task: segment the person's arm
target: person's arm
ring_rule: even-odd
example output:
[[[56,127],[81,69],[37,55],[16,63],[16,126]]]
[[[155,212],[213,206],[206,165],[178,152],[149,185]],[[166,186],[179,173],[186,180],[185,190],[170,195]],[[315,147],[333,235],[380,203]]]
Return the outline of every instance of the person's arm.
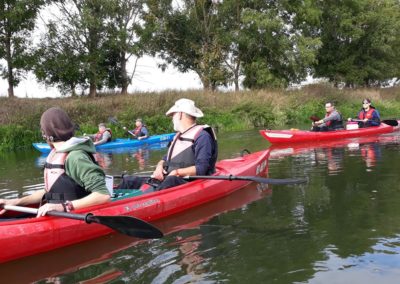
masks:
[[[43,189],[41,190],[36,191],[32,194],[21,198],[11,199],[0,199],[0,207],[2,207],[2,205],[12,205],[23,206],[33,204],[39,204],[42,199],[43,195],[45,194],[45,190]],[[0,215],[4,213],[6,210],[5,211],[4,209],[0,211]]]
[[[370,125],[375,126],[379,126],[380,124],[380,115],[378,111],[376,110],[374,110],[372,114],[372,117],[370,121]]]

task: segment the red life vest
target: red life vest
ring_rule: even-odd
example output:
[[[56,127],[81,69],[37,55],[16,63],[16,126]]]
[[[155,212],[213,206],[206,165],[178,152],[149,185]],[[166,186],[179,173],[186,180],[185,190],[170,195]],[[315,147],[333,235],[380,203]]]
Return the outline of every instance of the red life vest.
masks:
[[[146,127],[146,126],[142,124],[141,126],[137,127],[132,131],[135,136],[138,137],[144,136],[146,135],[142,132],[142,128],[145,127]]]
[[[362,147],[361,150],[361,155],[366,163],[367,167],[371,167],[375,166],[376,162],[376,154],[374,149],[372,145],[365,145],[365,147]]]
[[[338,113],[340,116],[340,120],[334,120],[326,121],[325,124],[329,129],[338,129],[343,128],[343,124],[342,120],[341,116],[342,117],[340,113],[338,111]],[[325,116],[325,118],[329,116],[332,113],[326,113]]]
[[[94,142],[96,142],[101,141],[104,133],[105,132],[108,131],[112,137],[112,133],[111,129],[108,128],[103,132],[97,132],[94,138]],[[110,137],[107,142],[109,142],[111,139],[111,137]]]
[[[195,140],[203,129],[210,133],[211,137],[216,141],[216,136],[213,130],[210,126],[206,125],[194,125],[183,133],[178,133],[174,138],[171,145],[168,150],[166,163],[167,167],[167,171],[170,172],[176,169],[183,168],[195,165],[195,154],[192,148]],[[213,160],[216,161],[217,153],[217,149],[214,154]]]
[[[68,200],[74,200],[79,199],[90,194],[86,190],[65,173],[65,162],[69,153],[59,153],[53,148],[46,160],[44,167],[44,179],[46,195],[45,193],[44,198],[48,203],[61,203]],[[92,155],[88,155],[93,159]]]
[[[366,112],[363,110],[359,112],[359,114],[358,118],[362,120],[364,120],[366,118],[370,120],[373,116],[373,111],[374,113],[375,109],[371,108]]]

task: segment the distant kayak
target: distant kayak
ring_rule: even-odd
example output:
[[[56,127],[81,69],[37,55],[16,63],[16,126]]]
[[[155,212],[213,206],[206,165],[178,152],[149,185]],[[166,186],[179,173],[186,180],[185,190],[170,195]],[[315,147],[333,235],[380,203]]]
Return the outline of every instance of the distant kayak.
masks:
[[[107,143],[100,145],[96,146],[96,150],[101,151],[112,149],[132,147],[139,147],[143,145],[147,145],[156,143],[173,141],[172,140],[176,133],[170,133],[168,134],[164,134],[151,136],[145,139],[139,140],[135,139],[123,138],[118,138]],[[46,143],[32,143],[34,148],[42,153],[50,153],[50,146]]]
[[[385,123],[381,123],[380,126],[376,126],[349,130],[339,130],[323,132],[319,132],[299,130],[295,129],[287,130],[260,130],[260,134],[272,144],[283,143],[313,142],[328,140],[332,140],[348,138],[353,138],[391,133],[400,129],[400,126],[398,125],[399,121],[395,123],[390,123],[393,125],[389,125]],[[391,126],[396,124],[396,126]]]

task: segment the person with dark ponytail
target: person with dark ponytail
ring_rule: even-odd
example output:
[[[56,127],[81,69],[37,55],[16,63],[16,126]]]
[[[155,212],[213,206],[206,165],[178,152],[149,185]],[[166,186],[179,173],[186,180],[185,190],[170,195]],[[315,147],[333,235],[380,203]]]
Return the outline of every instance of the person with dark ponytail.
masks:
[[[378,111],[375,107],[371,105],[371,100],[367,98],[365,98],[362,103],[362,107],[356,119],[349,118],[348,121],[358,121],[359,127],[364,127],[379,126],[380,124],[380,115]]]

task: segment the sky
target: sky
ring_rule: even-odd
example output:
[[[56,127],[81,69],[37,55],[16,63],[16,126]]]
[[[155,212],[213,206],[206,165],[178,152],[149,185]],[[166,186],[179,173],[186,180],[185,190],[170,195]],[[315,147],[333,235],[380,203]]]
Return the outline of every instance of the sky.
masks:
[[[161,63],[161,61],[155,58],[148,56],[144,56],[143,58],[139,59],[137,68],[131,84],[128,89],[129,92],[157,92],[167,90],[178,90],[201,89],[202,85],[200,79],[194,72],[182,73],[172,66],[169,66],[164,73],[157,67],[157,63]],[[28,74],[25,79],[21,81],[18,87],[14,88],[14,92],[17,97],[39,98],[52,97],[52,98],[61,96],[57,88],[51,87],[47,87],[37,82],[36,77],[32,74]],[[8,96],[8,84],[6,80],[0,79],[0,97]]]

